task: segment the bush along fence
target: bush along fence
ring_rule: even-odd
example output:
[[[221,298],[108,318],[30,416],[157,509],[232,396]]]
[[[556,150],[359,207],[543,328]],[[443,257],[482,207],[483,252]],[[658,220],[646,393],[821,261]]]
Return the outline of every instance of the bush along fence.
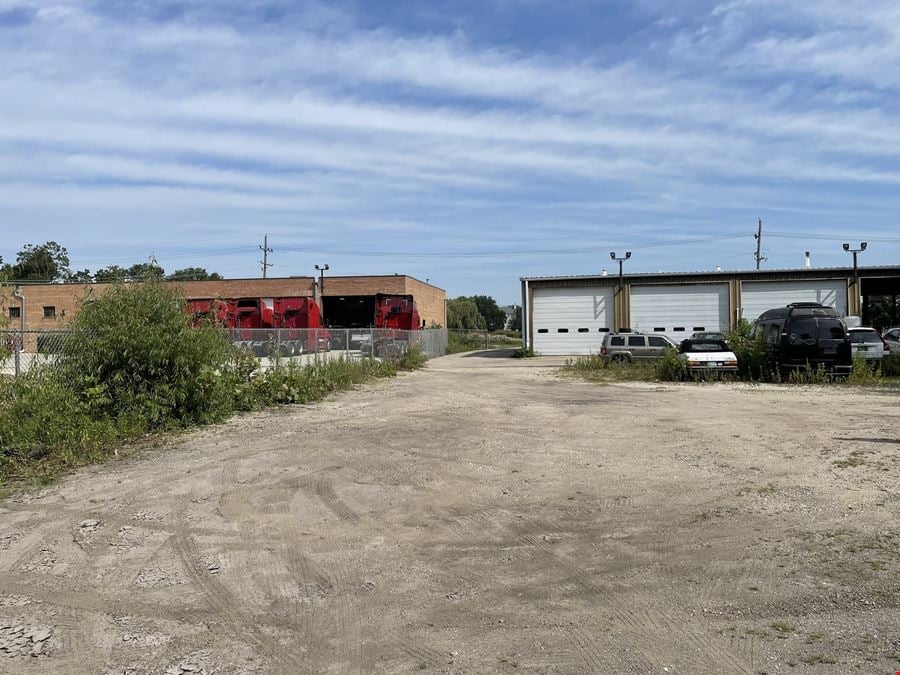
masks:
[[[161,432],[221,421],[235,412],[279,404],[307,403],[373,379],[394,376],[398,370],[419,368],[430,356],[446,352],[446,331],[359,331],[247,332],[229,333],[209,321],[193,326],[177,293],[158,284],[121,285],[84,304],[68,330],[32,332],[8,331],[0,333],[0,484],[25,480],[48,481],[63,469],[101,460],[125,442]]]
[[[308,364],[316,361],[337,359],[356,360],[367,358],[397,360],[411,347],[417,348],[429,359],[448,354],[448,331],[444,329],[431,329],[415,331],[404,331],[384,329],[243,329],[223,331],[223,336],[234,346],[243,349],[259,359],[259,368],[266,370],[291,364]],[[0,331],[0,375],[20,377],[32,368],[52,364],[69,351],[69,346],[77,337],[79,341],[98,338],[97,333],[71,330],[45,330],[41,331]]]

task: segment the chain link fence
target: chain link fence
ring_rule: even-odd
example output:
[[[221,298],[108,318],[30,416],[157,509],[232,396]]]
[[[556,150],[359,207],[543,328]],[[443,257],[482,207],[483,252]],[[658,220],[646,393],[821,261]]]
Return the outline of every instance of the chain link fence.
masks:
[[[486,330],[472,330],[452,329],[448,331],[449,353],[456,353],[487,349],[506,349],[522,347],[521,337],[514,334],[500,333],[490,333]]]
[[[235,345],[246,349],[259,358],[261,368],[270,369],[286,363],[304,364],[330,358],[360,359],[364,358],[391,359],[399,358],[412,346],[418,346],[429,359],[447,354],[448,336],[446,329],[430,329],[415,331],[405,331],[386,329],[283,329],[234,329],[226,331],[227,338]],[[0,376],[18,377],[43,364],[53,363],[65,350],[75,332],[66,330],[46,330],[42,331],[0,331]]]

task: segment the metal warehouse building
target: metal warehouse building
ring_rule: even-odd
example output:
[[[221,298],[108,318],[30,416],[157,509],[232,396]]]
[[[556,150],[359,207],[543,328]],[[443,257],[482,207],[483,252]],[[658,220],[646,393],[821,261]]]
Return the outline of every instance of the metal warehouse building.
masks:
[[[678,341],[697,331],[728,331],[743,317],[752,321],[766,310],[793,302],[816,302],[834,307],[843,315],[861,315],[865,323],[869,297],[891,296],[895,308],[900,290],[900,266],[858,267],[859,285],[856,291],[853,268],[801,268],[797,269],[676,273],[653,273],[618,275],[537,277],[522,278],[523,340],[525,345],[544,355],[586,354],[599,352],[604,333],[621,329],[665,335]]]

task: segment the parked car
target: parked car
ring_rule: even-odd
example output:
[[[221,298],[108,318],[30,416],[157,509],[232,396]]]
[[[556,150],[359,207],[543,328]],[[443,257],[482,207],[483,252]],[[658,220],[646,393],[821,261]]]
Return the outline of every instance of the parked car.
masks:
[[[885,331],[883,337],[889,348],[891,354],[900,355],[900,327],[896,327]]]
[[[679,352],[687,367],[690,376],[699,372],[720,374],[729,373],[736,373],[738,369],[737,357],[730,349],[724,340],[708,339],[685,339],[679,347]]]
[[[762,336],[772,351],[778,371],[784,375],[796,370],[816,369],[821,367],[830,372],[846,374],[852,369],[852,350],[846,327],[837,311],[833,308],[816,303],[793,303],[786,306],[769,310],[760,315],[754,327],[754,336]]]
[[[875,368],[879,366],[883,358],[891,352],[888,343],[879,334],[875,329],[867,327],[848,328],[848,330],[854,358],[860,357],[864,358],[867,362]]]
[[[726,341],[726,337],[724,333],[717,331],[699,331],[692,334],[690,338],[692,340],[717,340],[725,342]]]
[[[637,360],[652,360],[660,357],[669,349],[677,349],[677,345],[664,335],[649,335],[638,333],[609,333],[604,336],[600,354],[614,361],[624,363],[630,363]]]

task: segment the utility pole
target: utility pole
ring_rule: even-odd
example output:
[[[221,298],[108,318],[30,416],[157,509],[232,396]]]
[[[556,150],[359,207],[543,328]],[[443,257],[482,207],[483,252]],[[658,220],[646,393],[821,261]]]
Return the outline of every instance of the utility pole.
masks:
[[[755,257],[756,265],[756,269],[759,270],[761,261],[768,259],[761,255],[762,227],[762,221],[760,218],[758,221],[758,230],[754,237],[757,242]]]
[[[624,289],[623,268],[623,262],[631,258],[631,251],[626,251],[625,256],[623,257],[617,257],[615,252],[610,252],[610,256],[613,261],[618,262],[619,266],[618,288],[614,297],[618,300],[619,310],[624,302],[622,294]],[[614,327],[617,332],[623,327],[619,325],[617,307],[614,306],[613,310],[614,316]]]
[[[859,277],[857,259],[858,254],[866,250],[867,248],[867,242],[861,242],[858,248],[851,248],[850,243],[843,243],[842,247],[844,251],[852,254],[853,258],[853,282],[854,300],[855,308],[847,308],[850,309],[859,309],[861,295],[859,285]]]
[[[324,277],[325,271],[331,269],[327,263],[322,266],[315,264],[315,268],[319,273],[320,277],[319,284],[319,294],[320,316],[324,322]]]
[[[264,237],[264,244],[258,247],[263,253],[263,260],[259,261],[262,269],[262,278],[265,279],[267,278],[267,269],[273,265],[268,262],[268,254],[275,252],[270,248],[268,247],[267,238],[267,233]]]

